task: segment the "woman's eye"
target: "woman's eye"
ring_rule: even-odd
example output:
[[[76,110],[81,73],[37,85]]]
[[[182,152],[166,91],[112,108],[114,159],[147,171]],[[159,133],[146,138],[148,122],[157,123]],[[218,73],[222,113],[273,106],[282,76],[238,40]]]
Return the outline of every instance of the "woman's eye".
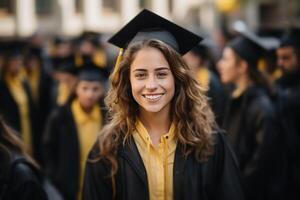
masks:
[[[140,79],[146,77],[146,74],[142,73],[137,73],[139,74],[135,74],[135,77]]]
[[[158,79],[159,78],[165,78],[167,75],[167,73],[161,73],[163,72],[157,74]]]

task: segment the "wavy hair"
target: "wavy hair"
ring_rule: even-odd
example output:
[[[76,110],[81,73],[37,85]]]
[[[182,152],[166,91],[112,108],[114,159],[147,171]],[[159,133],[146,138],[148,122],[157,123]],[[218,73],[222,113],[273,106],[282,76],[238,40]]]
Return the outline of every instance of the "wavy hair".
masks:
[[[198,161],[205,161],[213,152],[213,130],[216,125],[214,115],[208,103],[208,98],[204,95],[205,89],[201,87],[193,77],[190,70],[181,57],[175,50],[159,40],[155,40],[151,39],[133,43],[126,50],[118,68],[115,68],[110,77],[111,86],[105,99],[106,106],[108,107],[108,124],[103,127],[99,139],[99,155],[96,160],[102,159],[109,163],[111,167],[111,175],[113,176],[117,171],[118,167],[116,158],[118,146],[127,143],[131,137],[132,133],[135,129],[135,124],[139,110],[139,106],[132,96],[130,78],[130,67],[138,51],[144,48],[154,48],[160,50],[168,62],[175,81],[175,93],[171,103],[171,110],[173,122],[177,125],[175,133],[178,142],[182,147],[182,153],[186,156],[193,153]]]
[[[4,164],[0,168],[2,170],[9,165],[13,153],[17,153],[25,157],[27,161],[37,168],[38,169],[40,168],[36,162],[31,158],[26,148],[20,138],[18,137],[19,133],[17,132],[9,126],[7,124],[4,120],[2,116],[0,116],[0,152],[1,164]]]

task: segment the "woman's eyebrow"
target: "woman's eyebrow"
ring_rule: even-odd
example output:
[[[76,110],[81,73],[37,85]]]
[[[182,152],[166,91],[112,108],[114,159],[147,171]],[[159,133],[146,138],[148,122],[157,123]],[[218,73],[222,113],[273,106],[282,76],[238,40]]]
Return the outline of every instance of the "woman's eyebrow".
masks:
[[[170,68],[166,67],[158,67],[160,68],[156,68],[155,71],[168,70],[170,70]],[[134,69],[133,72],[138,71],[144,72],[149,70],[142,68],[136,68],[138,69]]]
[[[134,69],[133,72],[137,71],[141,71],[144,72],[148,70],[141,68],[136,68],[138,69]]]

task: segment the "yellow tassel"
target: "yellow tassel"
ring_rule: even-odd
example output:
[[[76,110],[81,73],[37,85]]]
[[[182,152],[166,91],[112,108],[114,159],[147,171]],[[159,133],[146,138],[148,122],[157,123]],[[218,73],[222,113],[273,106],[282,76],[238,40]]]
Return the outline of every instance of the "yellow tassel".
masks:
[[[118,72],[120,63],[122,59],[123,52],[123,48],[120,48],[118,57],[117,58],[115,66],[112,75],[113,73],[113,76]]]

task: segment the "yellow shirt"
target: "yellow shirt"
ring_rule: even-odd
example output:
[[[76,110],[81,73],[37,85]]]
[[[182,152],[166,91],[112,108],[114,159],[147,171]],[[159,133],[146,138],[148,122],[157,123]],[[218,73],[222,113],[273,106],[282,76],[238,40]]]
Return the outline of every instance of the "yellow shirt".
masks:
[[[201,67],[197,72],[197,80],[200,85],[206,88],[210,87],[209,86],[210,76],[209,70],[205,67]]]
[[[38,102],[38,94],[39,96],[38,92],[39,80],[40,76],[39,69],[37,68],[33,70],[29,73],[27,73],[27,77],[31,91],[33,98],[34,101],[37,102]]]
[[[68,99],[70,95],[71,91],[71,90],[68,86],[67,84],[63,83],[59,83],[58,88],[57,103],[59,105],[64,105]]]
[[[169,132],[161,136],[159,146],[154,146],[146,129],[140,121],[137,121],[136,126],[136,130],[133,134],[134,139],[136,143],[138,150],[141,156],[147,172],[149,190],[150,200],[173,200],[173,169],[175,153],[176,145],[176,141],[174,137],[174,133],[175,127],[173,123],[171,126]]]
[[[75,121],[78,135],[80,150],[80,173],[79,175],[80,179],[79,180],[80,188],[78,196],[78,200],[79,198],[80,200],[83,183],[83,180],[85,168],[85,163],[88,156],[89,152],[96,141],[98,135],[102,126],[101,121],[102,123],[102,117],[100,109],[98,105],[94,106],[94,107],[91,112],[92,113],[86,113],[81,107],[78,101],[79,100],[74,100],[71,106],[72,111]]]
[[[20,74],[15,77],[14,77],[7,75],[5,78],[6,82],[11,93],[15,101],[18,106],[19,113],[21,126],[21,136],[27,150],[31,153],[32,153],[32,141],[31,134],[30,117],[28,103],[28,97],[22,83],[23,78],[21,74]]]

